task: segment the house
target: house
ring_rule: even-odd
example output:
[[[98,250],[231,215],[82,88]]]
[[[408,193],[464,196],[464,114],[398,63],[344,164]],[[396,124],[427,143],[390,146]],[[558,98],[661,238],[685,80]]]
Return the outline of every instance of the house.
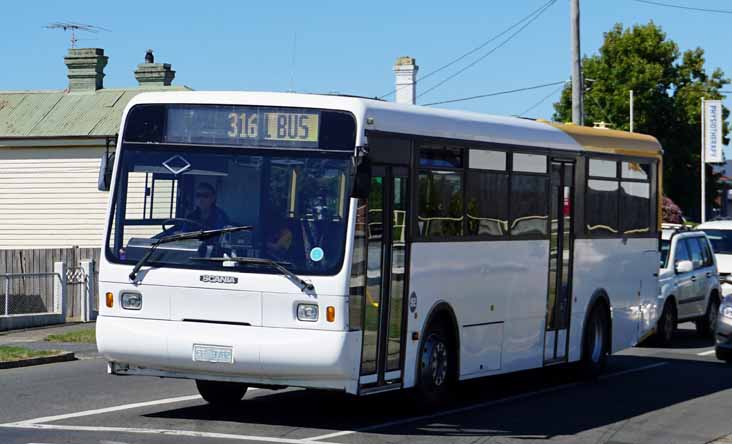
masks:
[[[0,91],[0,286],[0,330],[62,322],[66,320],[92,320],[96,302],[93,260],[98,259],[104,231],[108,193],[98,191],[98,175],[102,157],[113,151],[123,111],[130,99],[144,91],[188,90],[187,86],[172,86],[175,75],[170,64],[155,63],[151,49],[134,72],[139,85],[129,88],[107,89],[103,84],[108,58],[100,48],[69,49],[64,61],[67,67],[68,88],[60,90]]]
[[[134,72],[139,86],[129,88],[107,89],[103,87],[104,69],[108,61],[102,48],[70,49],[64,60],[68,70],[68,89],[61,91],[38,90],[28,91],[0,91],[0,250],[63,248],[77,246],[83,248],[99,248],[102,241],[108,193],[98,191],[97,184],[100,161],[105,152],[113,150],[123,111],[129,100],[143,91],[184,90],[189,88],[171,85],[175,74],[170,64],[154,63],[152,51],[147,52],[145,60]]]

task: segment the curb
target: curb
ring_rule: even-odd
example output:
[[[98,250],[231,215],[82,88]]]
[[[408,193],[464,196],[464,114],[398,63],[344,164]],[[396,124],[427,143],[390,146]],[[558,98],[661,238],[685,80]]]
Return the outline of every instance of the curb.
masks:
[[[71,361],[76,360],[74,352],[65,352],[57,355],[27,359],[7,362],[0,362],[0,369],[8,369],[52,363]]]

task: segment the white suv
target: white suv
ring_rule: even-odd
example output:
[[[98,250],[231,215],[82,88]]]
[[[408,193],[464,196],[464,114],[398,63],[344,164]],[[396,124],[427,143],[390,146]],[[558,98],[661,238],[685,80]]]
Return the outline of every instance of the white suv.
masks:
[[[696,229],[704,231],[711,243],[715,256],[720,277],[722,281],[722,292],[724,296],[732,293],[732,284],[725,283],[726,280],[732,280],[732,220],[715,220],[698,225]]]
[[[659,278],[659,307],[663,307],[656,328],[657,338],[666,345],[671,341],[678,322],[683,321],[695,321],[698,334],[711,337],[716,326],[721,295],[720,283],[715,258],[706,235],[701,231],[690,231],[679,228],[664,227],[662,231]]]

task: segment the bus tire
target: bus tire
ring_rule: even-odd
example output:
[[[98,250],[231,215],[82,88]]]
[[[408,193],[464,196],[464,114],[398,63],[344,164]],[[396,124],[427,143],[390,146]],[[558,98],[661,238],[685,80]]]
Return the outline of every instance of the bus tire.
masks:
[[[677,317],[675,304],[672,299],[668,298],[665,303],[660,317],[657,322],[656,338],[659,345],[666,347],[671,344],[677,323]]]
[[[594,379],[604,370],[609,352],[608,346],[610,342],[608,335],[610,330],[609,325],[609,319],[606,307],[602,304],[596,304],[593,308],[584,330],[582,346],[581,368],[582,374],[585,378]]]
[[[705,313],[703,317],[695,321],[696,330],[699,335],[706,338],[712,337],[716,328],[719,309],[719,300],[716,293],[712,293]]]
[[[419,365],[417,392],[418,400],[423,407],[432,407],[445,402],[455,384],[457,367],[456,362],[457,351],[455,349],[454,341],[450,340],[446,326],[441,322],[432,322],[427,329],[421,346],[418,365]]]
[[[196,386],[200,394],[205,401],[214,406],[232,406],[237,404],[244,396],[249,386],[240,383],[203,380],[196,380]]]

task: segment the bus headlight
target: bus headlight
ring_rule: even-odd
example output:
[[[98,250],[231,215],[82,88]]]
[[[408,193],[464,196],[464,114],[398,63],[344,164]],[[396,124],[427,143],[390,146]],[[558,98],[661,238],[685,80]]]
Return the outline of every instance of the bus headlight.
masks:
[[[318,319],[318,304],[298,304],[297,309],[297,317],[299,321],[316,322]]]
[[[123,309],[132,310],[140,310],[142,306],[142,296],[140,293],[132,292],[126,292],[121,294],[121,305]]]

